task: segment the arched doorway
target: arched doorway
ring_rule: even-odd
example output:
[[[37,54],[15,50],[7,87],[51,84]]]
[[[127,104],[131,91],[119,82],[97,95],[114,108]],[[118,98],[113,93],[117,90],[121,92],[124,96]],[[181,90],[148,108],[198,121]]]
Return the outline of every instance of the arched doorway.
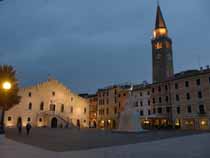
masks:
[[[51,124],[51,128],[57,128],[57,118],[55,116],[53,119],[52,117]]]

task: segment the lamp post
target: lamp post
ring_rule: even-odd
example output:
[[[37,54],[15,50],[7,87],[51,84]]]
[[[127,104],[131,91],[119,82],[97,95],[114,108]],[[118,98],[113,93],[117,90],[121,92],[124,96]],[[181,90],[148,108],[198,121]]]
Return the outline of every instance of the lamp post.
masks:
[[[2,114],[0,120],[0,134],[4,134],[5,133],[4,128],[4,118],[5,110],[5,106],[2,106]],[[6,92],[7,94],[8,92],[12,87],[12,86],[11,82],[7,81],[4,81],[1,86],[3,87],[1,87],[4,91],[6,96]]]

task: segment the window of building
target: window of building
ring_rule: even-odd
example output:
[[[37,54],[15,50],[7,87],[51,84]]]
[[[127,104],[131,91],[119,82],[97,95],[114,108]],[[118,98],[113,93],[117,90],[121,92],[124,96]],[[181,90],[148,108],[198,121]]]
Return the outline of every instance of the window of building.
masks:
[[[71,101],[73,101],[73,97],[71,97]]]
[[[180,114],[180,107],[177,107],[177,114]]]
[[[175,83],[175,89],[178,89],[179,85],[178,87],[178,83]]]
[[[126,96],[126,93],[123,93],[123,96]]]
[[[63,114],[64,110],[64,104],[62,104],[61,107],[61,111]]]
[[[109,108],[106,109],[106,113],[108,116],[109,112]]]
[[[153,114],[156,114],[156,110],[157,109],[153,108]]]
[[[201,83],[200,84],[200,79],[198,79],[197,78],[196,83],[198,87]]]
[[[204,105],[199,105],[199,113],[201,114],[205,114],[205,110]]]
[[[166,107],[166,112],[169,113],[171,112],[171,107]]]
[[[50,111],[55,111],[55,104],[50,104]]]
[[[115,96],[115,103],[117,103],[117,98]]]
[[[189,87],[189,81],[185,81],[185,87]]]
[[[29,118],[28,116],[27,121],[30,122],[31,120],[30,116]]]
[[[106,103],[109,104],[109,99],[108,100],[107,98]]]
[[[148,100],[148,104],[150,107],[150,100]]]
[[[12,117],[10,116],[8,116],[8,121],[11,121],[12,119]]]
[[[149,109],[148,111],[148,115],[151,115],[151,111]]]
[[[192,111],[190,104],[187,108],[188,113],[191,113]]]
[[[209,84],[210,82],[210,76],[209,78]]]
[[[150,95],[150,91],[148,91],[147,94]]]
[[[52,95],[53,96],[55,96],[55,92],[53,90]]]
[[[179,99],[179,95],[176,95],[176,101],[177,101],[181,100]]]
[[[121,106],[120,101],[119,103],[119,109]]]
[[[142,96],[142,92],[140,92],[140,96]]]
[[[107,96],[109,96],[109,91],[107,91]]]
[[[114,108],[114,113],[117,114],[117,107]]]
[[[32,104],[33,103],[29,102],[28,109],[31,110],[32,110]]]
[[[158,113],[161,114],[162,112],[162,108],[160,106],[158,109]]]
[[[162,103],[162,99],[163,98],[159,97],[159,103]]]
[[[138,107],[138,101],[136,101],[135,104],[136,107]]]
[[[187,93],[186,96],[187,100],[190,100],[190,93]]]
[[[141,100],[140,102],[140,106],[143,106],[143,102]]]
[[[143,116],[144,114],[143,110],[140,111],[140,116]]]
[[[166,96],[165,99],[166,102],[168,102],[168,96]]]
[[[157,49],[161,49],[163,47],[162,42],[157,42],[155,45],[156,50]]]
[[[161,91],[161,87],[159,85],[158,90],[160,93]]]
[[[40,104],[40,110],[43,111],[44,109],[44,104],[43,100]]]
[[[32,93],[30,92],[29,91],[28,96],[31,97]]]
[[[115,88],[114,94],[116,95],[117,94],[117,90]]]
[[[120,99],[121,95],[121,94],[119,94],[118,96]]]
[[[73,107],[71,105],[70,112],[73,113]]]
[[[166,43],[166,48],[171,48],[171,46],[170,42],[166,41],[165,45]]]
[[[198,91],[198,98],[201,99],[202,97],[202,92],[200,91]]]
[[[154,93],[155,89],[153,87],[152,89],[152,93]]]
[[[39,118],[39,122],[42,122],[42,118]]]
[[[153,104],[155,104],[155,98],[153,98]]]
[[[165,86],[165,90],[167,91],[168,90],[168,86],[166,84]]]

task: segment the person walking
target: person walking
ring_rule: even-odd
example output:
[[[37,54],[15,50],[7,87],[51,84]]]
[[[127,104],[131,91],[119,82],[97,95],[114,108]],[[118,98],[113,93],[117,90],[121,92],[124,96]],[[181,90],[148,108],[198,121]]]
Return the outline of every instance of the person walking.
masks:
[[[30,131],[32,127],[30,123],[28,122],[26,126],[26,131],[28,136],[30,133]]]
[[[22,132],[22,124],[19,122],[17,126],[18,130],[18,133],[21,134]]]

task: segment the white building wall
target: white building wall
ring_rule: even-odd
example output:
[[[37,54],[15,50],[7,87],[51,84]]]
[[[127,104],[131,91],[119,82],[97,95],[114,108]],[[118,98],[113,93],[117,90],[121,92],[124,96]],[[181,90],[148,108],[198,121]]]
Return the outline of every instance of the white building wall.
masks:
[[[51,118],[58,116],[62,118],[67,121],[72,122],[75,126],[78,120],[80,120],[80,125],[87,128],[89,120],[89,105],[87,100],[80,97],[67,88],[56,80],[49,80],[47,81],[31,87],[20,89],[19,94],[22,98],[21,97],[21,102],[13,107],[5,113],[5,126],[16,126],[18,118],[21,117],[23,126],[25,126],[28,121],[29,116],[30,118],[30,123],[34,126],[51,126]],[[55,104],[55,112],[50,111],[50,104]],[[44,102],[44,109],[40,111],[40,106],[41,102]],[[61,112],[61,107],[63,103],[64,107],[64,112]],[[30,101],[32,104],[32,110],[29,109],[29,105]],[[62,121],[58,119],[58,124],[62,122]],[[47,120],[46,118],[46,114],[48,114]],[[30,98],[29,93],[32,93]],[[73,112],[70,111],[73,107]],[[55,94],[53,97],[53,92]],[[39,120],[42,119],[42,121]],[[85,111],[86,108],[86,113]]]

